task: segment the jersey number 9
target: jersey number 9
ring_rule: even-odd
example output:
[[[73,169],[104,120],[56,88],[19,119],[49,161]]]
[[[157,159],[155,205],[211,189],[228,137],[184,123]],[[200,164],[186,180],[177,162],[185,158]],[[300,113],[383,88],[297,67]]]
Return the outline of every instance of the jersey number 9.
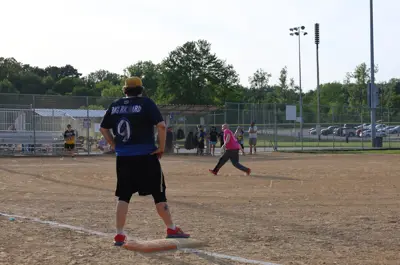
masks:
[[[118,135],[122,137],[122,142],[128,142],[131,136],[131,130],[129,121],[125,119],[121,119],[118,124],[117,129],[117,131]]]

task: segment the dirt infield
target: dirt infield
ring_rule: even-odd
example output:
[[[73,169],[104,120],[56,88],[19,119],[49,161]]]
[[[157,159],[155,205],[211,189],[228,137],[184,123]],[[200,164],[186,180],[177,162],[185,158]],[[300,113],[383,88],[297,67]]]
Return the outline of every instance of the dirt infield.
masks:
[[[167,183],[167,194],[175,221],[194,238],[207,241],[209,245],[204,250],[251,259],[282,264],[349,264],[353,265],[400,264],[400,155],[336,155],[261,154],[242,158],[242,163],[252,168],[253,176],[245,176],[229,163],[221,171],[219,176],[212,176],[206,171],[216,163],[216,157],[173,156],[163,158],[162,163]],[[172,264],[176,265],[199,264],[244,264],[218,258],[184,253],[182,251],[144,255],[112,247],[112,235],[114,231],[114,208],[115,166],[114,157],[98,157],[80,157],[76,160],[52,158],[0,158],[0,212],[38,218],[81,227],[110,234],[109,238],[49,226],[20,219],[10,221],[8,217],[0,216],[0,264],[20,265],[73,264]],[[130,208],[127,231],[131,238],[152,239],[165,237],[165,230],[155,211],[151,197],[135,197]]]

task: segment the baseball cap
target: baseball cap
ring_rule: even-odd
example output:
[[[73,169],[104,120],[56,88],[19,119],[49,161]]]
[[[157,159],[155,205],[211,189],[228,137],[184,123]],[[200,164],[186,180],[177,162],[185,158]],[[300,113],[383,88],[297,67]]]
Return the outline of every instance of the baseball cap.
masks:
[[[130,77],[126,79],[125,82],[124,88],[134,88],[139,87],[143,88],[142,80],[138,77]]]

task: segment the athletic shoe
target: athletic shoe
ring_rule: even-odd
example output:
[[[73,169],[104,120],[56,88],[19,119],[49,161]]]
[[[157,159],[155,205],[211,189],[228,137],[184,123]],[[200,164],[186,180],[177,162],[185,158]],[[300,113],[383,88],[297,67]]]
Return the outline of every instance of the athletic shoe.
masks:
[[[251,173],[251,169],[249,168],[245,171],[247,176],[249,176]]]
[[[217,175],[217,172],[213,171],[215,170],[209,169],[209,172],[213,174],[213,175]]]
[[[121,234],[117,234],[114,238],[114,246],[120,246],[124,245],[127,239],[126,235]]]
[[[189,238],[190,236],[190,235],[183,232],[181,228],[177,227],[176,226],[175,230],[168,228],[167,231],[167,237],[165,238]]]

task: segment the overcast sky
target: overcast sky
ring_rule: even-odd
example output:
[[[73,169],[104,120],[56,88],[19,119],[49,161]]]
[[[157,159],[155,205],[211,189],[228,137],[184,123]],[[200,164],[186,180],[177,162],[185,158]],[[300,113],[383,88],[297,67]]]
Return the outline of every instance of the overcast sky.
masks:
[[[316,62],[314,38],[314,23],[320,23],[321,33],[320,58],[321,82],[342,81],[346,72],[353,70],[356,65],[362,62],[369,63],[369,0],[204,0],[200,1],[182,0],[67,0],[3,0],[0,19],[2,38],[0,45],[0,57],[14,57],[21,62],[42,67],[53,65],[61,66],[70,63],[85,75],[99,69],[104,69],[122,74],[123,68],[140,60],[151,60],[157,63],[167,56],[170,51],[190,40],[205,39],[212,43],[212,50],[222,59],[233,65],[239,74],[242,84],[248,85],[248,78],[256,69],[261,68],[272,74],[272,83],[276,82],[281,68],[287,65],[290,76],[298,80],[298,48],[296,38],[289,36],[289,28],[303,24],[310,34],[302,39],[303,77],[303,90],[315,89],[316,83]],[[376,77],[378,81],[400,76],[400,32],[398,12],[400,8],[400,0],[375,0],[375,57],[380,70]]]

